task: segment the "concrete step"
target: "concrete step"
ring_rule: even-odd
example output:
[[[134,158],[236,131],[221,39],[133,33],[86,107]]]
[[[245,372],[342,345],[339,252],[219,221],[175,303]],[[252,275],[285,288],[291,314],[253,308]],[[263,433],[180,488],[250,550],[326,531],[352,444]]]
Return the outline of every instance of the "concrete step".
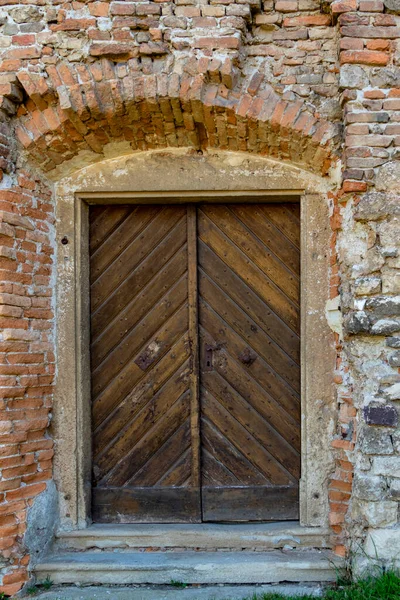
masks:
[[[325,585],[321,584],[277,584],[255,585],[220,585],[186,587],[185,589],[178,589],[172,586],[111,586],[91,586],[85,587],[53,586],[50,591],[41,593],[34,597],[40,600],[246,600],[252,599],[257,595],[261,600],[262,594],[279,594],[284,596],[297,597],[310,596],[318,598],[322,597]],[[31,600],[31,595],[23,598]]]
[[[340,566],[339,560],[328,551],[307,550],[295,551],[285,551],[274,550],[267,552],[87,552],[70,552],[52,555],[36,566],[35,573],[39,581],[48,577],[56,584],[116,584],[120,585],[139,584],[165,585],[175,581],[191,584],[217,584],[221,583],[240,584],[294,582],[325,582],[334,581],[336,577],[335,565]]]
[[[71,532],[59,532],[56,538],[56,550],[85,550],[92,549],[109,550],[114,549],[125,550],[150,548],[155,549],[179,549],[208,550],[225,549],[238,551],[247,550],[263,550],[278,549],[287,546],[294,548],[330,548],[330,533],[328,528],[302,527],[296,522],[280,522],[282,523],[214,524],[142,525],[120,525],[98,524],[92,525],[85,529]]]

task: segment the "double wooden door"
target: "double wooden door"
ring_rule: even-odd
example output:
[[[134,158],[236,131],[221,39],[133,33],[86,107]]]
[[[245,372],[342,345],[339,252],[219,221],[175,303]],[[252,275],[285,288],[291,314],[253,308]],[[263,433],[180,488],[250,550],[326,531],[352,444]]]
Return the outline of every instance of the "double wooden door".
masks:
[[[299,204],[272,203],[268,204],[140,205],[91,206],[90,212],[91,343],[93,469],[92,508],[94,522],[184,522],[277,520],[298,518],[298,482],[300,473]]]

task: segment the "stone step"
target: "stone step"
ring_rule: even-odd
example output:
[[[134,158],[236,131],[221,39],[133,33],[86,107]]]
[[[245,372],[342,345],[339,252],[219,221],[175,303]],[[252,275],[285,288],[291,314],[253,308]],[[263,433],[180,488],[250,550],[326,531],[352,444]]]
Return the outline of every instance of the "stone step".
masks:
[[[56,550],[85,550],[92,549],[109,550],[113,549],[126,550],[143,548],[164,549],[186,548],[196,550],[214,550],[218,549],[239,550],[266,550],[283,548],[288,546],[294,548],[330,548],[330,533],[328,528],[302,527],[296,522],[290,523],[227,524],[210,524],[136,525],[120,525],[98,524],[92,525],[85,529],[71,532],[58,532],[56,539]]]
[[[322,597],[326,584],[309,583],[301,584],[291,584],[242,585],[222,585],[190,586],[178,589],[172,585],[168,586],[92,586],[85,587],[77,586],[52,586],[51,590],[40,594],[40,600],[243,600],[253,598],[257,596],[261,598],[264,594],[278,594],[292,598],[308,596],[318,598]],[[25,600],[31,600],[30,596]]]
[[[340,560],[328,551],[307,550],[295,551],[285,551],[274,550],[267,552],[96,552],[70,552],[52,555],[36,566],[35,573],[39,581],[48,577],[56,584],[116,584],[120,585],[139,584],[165,585],[175,581],[191,584],[259,584],[289,582],[325,582],[334,581],[336,577],[336,568],[340,568]]]

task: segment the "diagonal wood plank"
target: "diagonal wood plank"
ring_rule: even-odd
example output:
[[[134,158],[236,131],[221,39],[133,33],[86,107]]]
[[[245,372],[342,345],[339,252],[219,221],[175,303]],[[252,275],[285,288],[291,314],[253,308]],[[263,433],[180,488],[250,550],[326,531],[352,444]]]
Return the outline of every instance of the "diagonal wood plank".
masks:
[[[200,239],[216,253],[222,261],[252,289],[295,333],[299,333],[299,308],[270,280],[264,274],[237,246],[232,244],[226,236],[206,217],[202,218],[200,217],[198,223],[198,227]]]
[[[98,309],[92,314],[91,325],[93,340],[94,342],[105,328],[110,325],[112,320],[118,318],[122,311],[139,295],[142,290],[159,272],[162,268],[168,264],[181,249],[187,259],[187,248],[185,247],[186,237],[186,226],[184,221],[180,221],[166,236],[149,255],[144,258],[132,271],[125,279],[117,289],[113,291]]]
[[[126,455],[143,437],[163,416],[176,401],[180,397],[188,390],[189,372],[188,364],[186,362],[164,385],[139,412],[135,414],[132,420],[121,427],[117,434],[110,442],[108,446],[96,457],[95,462],[99,472],[99,476],[103,476],[114,467],[121,457]]]
[[[203,485],[211,484],[215,485],[216,484],[220,486],[229,485],[234,486],[240,485],[241,482],[231,473],[225,465],[220,462],[210,453],[205,449],[202,455],[203,463],[202,461],[203,473]]]
[[[299,292],[300,266],[298,242],[299,222],[295,209],[276,209],[271,204],[264,213],[264,205],[240,205],[205,205],[199,211],[199,305],[200,345],[202,349],[201,382],[203,480],[202,503],[204,520],[270,519],[277,515],[290,519],[298,514],[297,496],[300,473],[300,385]],[[282,495],[282,511],[267,505],[267,499]],[[237,483],[229,477],[228,472],[236,477]]]
[[[270,248],[274,255],[278,257],[287,268],[291,270],[295,277],[298,279],[300,270],[300,255],[299,248],[294,245],[272,222],[267,219],[265,214],[259,205],[248,206],[239,204],[230,206],[230,210],[238,217],[250,231],[259,238],[266,248]]]
[[[173,334],[173,325],[182,318],[187,311],[187,278],[185,274],[165,295],[162,299],[149,310],[143,319],[130,331],[124,336],[120,342],[92,372],[93,380],[93,393],[95,397],[115,378],[122,369],[137,353],[142,346],[149,347],[152,340],[159,355],[170,341],[169,334]],[[156,335],[156,339],[151,339]]]
[[[105,241],[110,233],[131,213],[131,207],[127,206],[109,207],[111,206],[90,206],[90,212],[89,235],[89,243],[90,255],[92,256],[101,245],[103,241]]]
[[[200,272],[199,284],[200,282],[200,292],[203,300],[224,320],[227,325],[245,340],[251,349],[261,356],[270,367],[296,391],[299,392],[300,369],[298,365],[283,351],[279,345],[269,338],[245,312],[240,309],[237,304],[232,301],[227,293],[223,292],[219,287],[215,285],[212,279]]]
[[[212,250],[201,241],[199,241],[199,265],[202,271],[212,278],[215,283],[223,290],[229,290],[230,297],[253,319],[258,326],[262,329],[298,364],[300,363],[299,342],[299,336],[294,333],[270,308],[247,284],[230,269],[225,264]]]
[[[108,353],[112,351],[134,327],[152,308],[163,296],[167,290],[167,286],[173,287],[177,282],[183,276],[187,269],[187,257],[186,248],[184,247],[173,256],[166,266],[156,273],[156,274],[140,292],[134,296],[127,306],[119,310],[114,319],[115,310],[111,310],[109,315],[110,323],[97,339],[93,337],[93,341],[91,349],[92,366],[95,370]]]
[[[202,335],[204,342],[213,347],[213,365],[216,369],[220,363],[227,366],[232,365],[232,371],[237,370],[248,386],[250,381],[254,380],[254,390],[251,386],[255,398],[267,396],[271,405],[271,414],[277,413],[277,420],[285,416],[281,410],[285,411],[291,418],[298,422],[300,421],[300,400],[295,391],[273,372],[267,363],[259,357],[247,366],[243,365],[238,358],[245,353],[247,346],[243,339],[238,336],[214,311],[201,300],[200,307],[201,313]],[[219,355],[225,351],[227,363],[223,362]]]
[[[214,371],[209,373],[203,379],[203,385],[209,388],[218,402],[261,444],[281,465],[295,477],[299,477],[299,455],[282,436],[278,434],[258,412],[218,373]]]
[[[292,480],[290,475],[285,473],[280,466],[275,460],[266,450],[237,420],[232,417],[231,413],[220,404],[208,390],[202,387],[202,405],[203,413],[226,437],[239,451],[243,453],[250,462],[273,483],[280,485],[289,484]]]
[[[203,446],[203,451],[206,451],[213,456],[216,460],[227,468],[232,473],[233,473],[241,485],[264,485],[269,482],[264,475],[260,473],[238,449],[233,445],[229,441],[216,427],[216,426],[203,416],[201,429]]]
[[[250,229],[243,224],[228,207],[224,206],[209,205],[202,208],[202,213],[215,224],[218,229],[258,267],[265,275],[270,280],[294,303],[298,303],[299,295],[299,277],[289,270],[286,265],[273,254],[270,249],[257,238]],[[251,212],[248,208],[247,213]]]
[[[110,231],[107,232],[107,236],[103,240],[101,246],[96,249],[91,255],[90,260],[91,283],[93,283],[111,263],[115,261],[116,259],[134,239],[148,224],[161,208],[153,206],[151,211],[146,207],[138,206],[128,213],[124,219],[115,227]]]
[[[174,434],[170,436],[163,446],[144,464],[130,480],[128,484],[140,487],[156,486],[176,463],[181,457],[183,452],[185,454],[191,449],[191,433],[189,419],[183,423],[183,424]]]
[[[300,211],[300,204],[294,204],[278,203],[276,204],[268,204],[260,205],[260,208],[270,222],[272,222],[296,247],[300,249],[300,227],[299,223]]]
[[[171,206],[163,209],[156,216],[133,241],[132,243],[127,246],[91,286],[91,300],[92,312],[96,311],[99,307],[119,285],[121,285],[129,274],[162,240],[174,226],[180,220],[185,218],[185,208],[176,208]]]
[[[154,427],[148,431],[134,447],[130,451],[103,480],[98,483],[102,484],[106,481],[109,486],[117,486],[126,485],[135,474],[167,441],[179,428],[189,416],[189,391],[186,391],[156,423]]]
[[[125,396],[121,402],[100,424],[94,431],[93,454],[95,456],[105,449],[105,448],[118,434],[126,423],[130,422],[134,417],[158,392],[165,383],[172,377],[176,370],[181,368],[182,364],[189,358],[189,348],[187,336],[186,335],[179,340],[155,366],[152,370],[144,374],[138,367],[138,380],[131,391]],[[134,379],[131,384],[135,384]]]
[[[198,430],[190,414],[197,401],[197,394],[193,384],[195,375],[194,349],[197,338],[197,299],[193,284],[196,279],[196,243],[193,213],[190,226],[185,206],[147,206],[125,207],[114,206],[94,211],[90,229],[93,240],[91,255],[91,346],[93,469],[93,514],[96,519],[109,522],[152,522],[158,519],[179,522],[186,518],[193,523],[200,519],[200,498],[198,476],[193,477],[195,462],[193,458],[198,451]]]

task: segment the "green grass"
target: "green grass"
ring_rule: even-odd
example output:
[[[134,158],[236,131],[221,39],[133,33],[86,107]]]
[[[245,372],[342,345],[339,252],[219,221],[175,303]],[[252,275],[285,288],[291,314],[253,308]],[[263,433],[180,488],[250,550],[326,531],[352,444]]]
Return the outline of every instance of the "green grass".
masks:
[[[376,577],[370,577],[356,583],[350,583],[346,585],[339,585],[326,591],[324,596],[319,600],[400,600],[400,573],[388,572]],[[272,593],[272,594],[255,595],[249,598],[245,598],[242,600],[315,600],[314,596],[305,595],[301,596],[284,596]],[[188,585],[179,581],[171,581],[170,585],[177,588],[176,599],[179,600],[180,594],[179,588],[184,588]],[[41,590],[36,587],[40,599],[40,591],[44,591],[45,586],[41,586]],[[132,600],[136,597],[137,590],[132,591]],[[59,596],[57,600],[69,600],[64,596]]]
[[[378,577],[370,577],[364,580],[344,586],[340,586],[326,591],[321,600],[400,600],[400,574],[393,572],[387,572]],[[256,596],[243,600],[315,600],[315,597],[309,596],[293,596],[289,597],[278,594],[265,594],[260,596]]]

